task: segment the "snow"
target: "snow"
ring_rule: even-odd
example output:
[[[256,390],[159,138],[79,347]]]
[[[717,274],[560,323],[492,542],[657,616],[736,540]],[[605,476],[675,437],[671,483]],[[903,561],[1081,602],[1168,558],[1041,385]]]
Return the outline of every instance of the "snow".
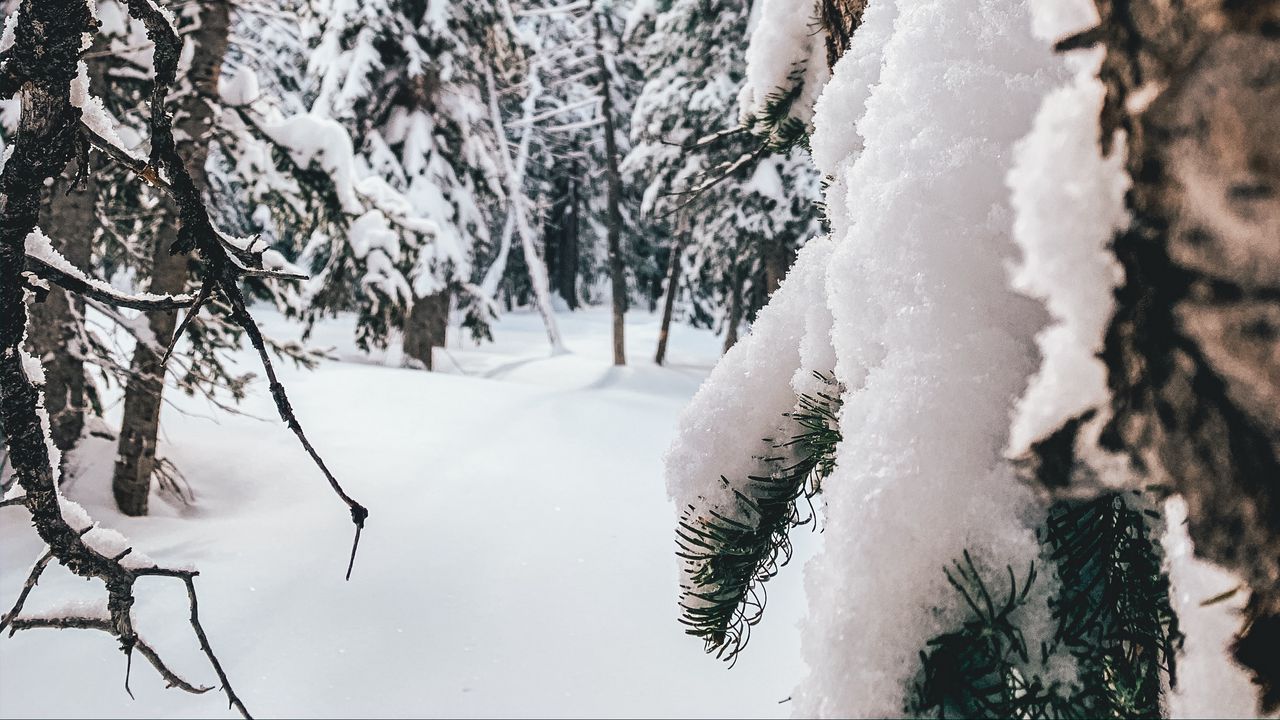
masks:
[[[18,13],[16,9],[7,15],[4,22],[3,29],[0,33],[0,52],[7,52],[12,48],[15,41],[15,35]]]
[[[1247,595],[1238,577],[1193,556],[1194,546],[1186,531],[1187,507],[1185,500],[1175,497],[1165,502],[1167,528],[1163,541],[1170,576],[1172,606],[1178,617],[1180,629],[1186,636],[1182,656],[1178,658],[1179,685],[1170,695],[1170,718],[1257,717],[1257,689],[1246,672],[1229,658],[1229,648],[1240,628],[1243,609]],[[1238,591],[1219,602],[1206,603],[1234,589]]]
[[[678,434],[665,457],[667,488],[680,509],[691,503],[745,522],[734,499],[732,482],[745,483],[749,475],[759,475],[760,440],[773,436],[797,401],[791,378],[802,374],[799,347],[806,309],[821,302],[820,288],[804,281],[809,267],[821,267],[827,256],[825,243],[815,242],[802,247],[793,270],[755,321],[749,334],[729,350],[681,415]],[[719,480],[723,475],[731,484],[727,486]]]
[[[746,119],[760,112],[771,96],[787,90],[797,83],[793,75],[800,69],[801,92],[791,111],[792,116],[806,122],[811,120],[815,100],[829,76],[826,57],[825,34],[813,31],[818,22],[814,0],[764,0],[754,18],[755,24],[747,54],[747,77],[739,97],[742,118]]]
[[[115,147],[128,152],[128,147],[121,138],[116,129],[118,125],[104,105],[102,99],[91,94],[86,64],[82,61],[78,63],[78,70],[70,85],[70,103],[82,111],[81,120],[88,128]]]
[[[1010,455],[1018,455],[1076,415],[1104,405],[1108,399],[1105,366],[1098,357],[1114,308],[1113,289],[1122,281],[1122,271],[1109,248],[1114,232],[1128,222],[1123,199],[1130,183],[1125,171],[1123,135],[1116,138],[1109,157],[1103,157],[1098,142],[1098,120],[1106,91],[1096,76],[1102,60],[1101,50],[1075,53],[1065,63],[1077,69],[1072,81],[1046,96],[1031,133],[1017,146],[1015,166],[1008,177],[1016,218],[1013,231],[1024,256],[1013,278],[1015,288],[1044,301],[1055,322],[1036,338],[1043,358],[1041,367],[1020,403],[1010,442]],[[1093,3],[1056,1],[1038,9],[1036,26],[1052,31],[1044,39],[1052,41],[1064,25],[1057,17],[1072,5],[1093,7]]]
[[[436,374],[399,369],[395,351],[369,356],[350,347],[352,317],[317,325],[315,343],[336,346],[336,357],[312,372],[280,368],[304,427],[348,490],[371,510],[351,582],[342,581],[350,539],[350,519],[282,424],[211,412],[202,399],[173,395],[178,412],[164,411],[160,451],[180,466],[198,497],[194,508],[172,508],[153,495],[151,517],[130,519],[114,512],[107,483],[115,446],[95,438],[72,458],[68,494],[164,566],[195,565],[203,626],[239,694],[258,717],[555,716],[786,716],[791,688],[801,673],[796,622],[803,608],[798,574],[771,587],[770,623],[753,634],[752,651],[731,671],[705,654],[676,621],[676,561],[659,457],[674,433],[676,416],[718,357],[719,338],[681,325],[673,326],[668,367],[646,363],[656,340],[658,318],[637,311],[628,315],[629,367],[611,366],[610,314],[606,307],[559,316],[570,353],[550,357],[537,313],[510,312],[492,328],[497,342],[479,347],[454,337]],[[30,631],[0,639],[0,716],[229,717],[225,701],[216,691],[199,697],[169,689],[146,663],[133,662],[132,702],[122,688],[125,661],[113,639],[95,631]],[[187,623],[185,590],[176,579],[140,580],[134,615],[138,629],[185,677],[216,685]],[[12,598],[42,547],[19,508],[0,509],[0,598]],[[27,602],[38,614],[101,597],[101,585],[75,579],[54,563]],[[243,409],[252,416],[274,418],[265,383],[257,382]],[[69,692],[36,692],[54,672],[73,680]],[[291,324],[258,309],[268,332],[286,338]]]
[[[242,67],[235,69],[234,73],[224,73],[219,77],[218,92],[223,102],[234,106],[251,104],[260,96],[260,90],[257,75],[252,68]]]
[[[827,198],[830,206],[843,206],[833,230],[837,245],[826,273],[838,378],[846,384],[837,469],[823,486],[827,513],[826,552],[805,570],[811,612],[803,640],[810,673],[799,690],[799,713],[826,716],[896,716],[919,669],[919,653],[931,638],[958,626],[967,612],[941,570],[968,548],[995,586],[1006,565],[1025,569],[1041,552],[1034,533],[1038,503],[1002,458],[1012,406],[1035,366],[1034,334],[1044,325],[1044,310],[1009,289],[1005,269],[1015,253],[1005,179],[1015,142],[1029,130],[1041,96],[1055,77],[1051,50],[1030,35],[1030,18],[1019,2],[934,0],[896,3],[898,10],[868,13],[863,31],[883,37],[878,80],[867,96],[843,83],[867,81],[865,57],[840,65],[827,88],[855,105],[822,104],[815,124],[855,121],[863,147],[854,158],[836,161],[845,178]],[[1025,619],[1029,645],[1052,634],[1044,599],[1051,583],[1042,580]]]
[[[82,282],[100,292],[129,301],[146,302],[154,302],[169,299],[185,300],[191,297],[184,295],[160,295],[147,292],[131,293],[121,293],[106,282],[88,275],[69,261],[54,248],[51,239],[37,226],[25,237],[24,248],[26,255]]]
[[[1036,338],[1053,319],[1076,331],[1094,317],[1072,314],[1070,303],[1040,303],[1060,286],[1041,276],[1054,235],[1028,210],[1034,195],[1053,191],[1032,169],[1051,148],[1044,137],[1018,144],[1032,129],[1044,96],[1073,75],[1033,31],[1028,7],[1010,0],[923,0],[872,3],[847,55],[838,63],[817,104],[812,145],[817,168],[833,178],[827,189],[832,238],[807,247],[749,336],[719,366],[681,419],[681,433],[668,455],[668,481],[678,504],[717,507],[726,501],[716,478],[740,473],[763,426],[792,404],[804,378],[833,368],[844,389],[836,470],[824,483],[825,551],[804,570],[810,610],[802,641],[809,672],[795,692],[800,716],[896,716],[902,712],[928,640],[959,625],[968,612],[942,570],[967,549],[994,586],[1007,565],[1023,570],[1041,557],[1035,528],[1043,519],[1043,504],[1019,481],[1005,456],[1017,401],[1041,363]],[[787,31],[788,19],[770,14],[785,3],[774,0],[763,8],[752,53],[788,68],[810,37]],[[1043,572],[1018,620],[1034,648],[1054,633],[1047,600],[1054,591],[1052,574]],[[1094,245],[1062,251],[1089,255],[1117,217],[1113,212],[1087,228]],[[1028,299],[1011,286],[1010,269],[1022,250],[1026,255]],[[1027,163],[1021,181],[1017,207],[1005,180],[1017,157]],[[1074,673],[1069,658],[1034,671],[1067,682]],[[1113,197],[1117,181],[1102,177],[1093,189],[1100,205]]]
[[[357,180],[354,164],[354,151],[351,138],[343,127],[334,120],[315,114],[298,114],[277,122],[261,124],[262,130],[271,140],[288,150],[292,160],[304,169],[315,163],[332,178],[339,201],[344,211],[355,214],[363,213],[363,207],[358,198],[355,187]]]

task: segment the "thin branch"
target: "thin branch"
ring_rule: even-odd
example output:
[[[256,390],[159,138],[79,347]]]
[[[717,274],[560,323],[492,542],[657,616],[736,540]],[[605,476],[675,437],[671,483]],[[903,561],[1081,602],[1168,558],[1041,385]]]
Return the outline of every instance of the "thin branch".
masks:
[[[0,501],[0,508],[25,504],[26,499],[25,495]]]
[[[20,630],[41,629],[78,629],[102,631],[114,635],[112,623],[109,619],[76,616],[50,618],[15,618],[10,635]],[[157,651],[140,637],[134,637],[133,646],[157,671],[165,680],[168,688],[177,688],[192,694],[205,694],[214,688],[196,685],[186,680],[169,668]]]
[[[48,549],[34,564],[13,607],[0,621],[0,634],[6,627],[18,615],[31,591],[36,585],[41,575],[49,563],[54,557],[53,549]]]
[[[233,689],[229,680],[210,645],[206,634],[200,622],[198,612],[198,599],[194,584],[194,574],[187,574],[182,577],[188,591],[190,614],[190,623],[197,637],[203,651],[216,673],[229,702],[229,706],[238,710],[245,719],[251,719],[249,712]]]
[[[103,283],[96,283],[87,278],[61,269],[38,257],[26,255],[26,269],[42,279],[53,283],[67,291],[115,306],[144,311],[166,311],[192,306],[196,299],[190,295],[159,295],[137,296],[119,292]]]

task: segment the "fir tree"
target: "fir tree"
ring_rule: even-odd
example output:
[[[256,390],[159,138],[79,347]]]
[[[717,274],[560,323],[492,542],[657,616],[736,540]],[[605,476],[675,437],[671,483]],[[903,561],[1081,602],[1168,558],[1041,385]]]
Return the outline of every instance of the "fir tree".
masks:
[[[752,9],[748,2],[725,2],[709,5],[689,0],[677,0],[664,7],[646,44],[646,81],[633,117],[633,148],[624,166],[631,181],[643,187],[642,210],[659,233],[666,235],[668,307],[681,288],[688,289],[687,314],[697,324],[719,323],[726,334],[726,349],[736,341],[739,326],[764,304],[788,269],[797,247],[818,231],[816,174],[804,154],[772,154],[739,126],[730,108],[745,78],[744,52]]]

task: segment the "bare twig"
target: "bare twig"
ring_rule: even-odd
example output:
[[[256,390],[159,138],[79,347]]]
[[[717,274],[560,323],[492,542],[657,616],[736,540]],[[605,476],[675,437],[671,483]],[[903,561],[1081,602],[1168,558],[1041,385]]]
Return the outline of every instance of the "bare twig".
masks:
[[[0,501],[0,508],[19,505],[25,505],[26,496],[20,496],[12,498],[6,500]]]
[[[21,610],[28,596],[37,583],[41,575],[48,564],[54,557],[52,549],[47,549],[45,553],[37,560],[24,584],[12,609],[0,619],[0,634],[5,629]]]
[[[79,616],[49,618],[16,618],[13,622],[11,634],[20,630],[41,629],[76,629],[95,630],[113,634],[112,625],[110,619]],[[170,669],[157,652],[139,636],[134,638],[134,647],[157,671],[165,680],[168,688],[177,688],[193,694],[203,694],[213,689],[212,687],[196,685],[186,680]]]

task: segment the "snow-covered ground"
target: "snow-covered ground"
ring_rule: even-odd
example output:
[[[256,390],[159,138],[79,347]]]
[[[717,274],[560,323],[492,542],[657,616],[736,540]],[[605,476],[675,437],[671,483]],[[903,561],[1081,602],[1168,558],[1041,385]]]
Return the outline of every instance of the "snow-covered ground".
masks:
[[[113,511],[108,486],[113,444],[94,440],[77,458],[79,476],[64,488],[104,525],[124,532],[137,548],[163,563],[197,565],[203,624],[238,693],[257,716],[780,716],[790,713],[785,701],[803,672],[796,626],[804,607],[799,566],[770,583],[767,616],[733,670],[705,654],[677,623],[673,507],[664,490],[661,464],[679,413],[719,355],[719,338],[681,326],[674,327],[668,368],[653,365],[657,317],[633,312],[627,323],[629,368],[611,367],[608,312],[591,310],[558,316],[570,353],[551,357],[537,315],[512,313],[494,328],[496,343],[480,347],[456,340],[437,359],[443,373],[399,369],[394,355],[368,356],[351,349],[350,326],[341,319],[316,329],[316,344],[337,347],[336,358],[313,372],[285,369],[283,376],[301,421],[348,491],[372,511],[350,583],[343,581],[351,530],[348,514],[280,422],[260,381],[242,407],[250,416],[227,416],[197,398],[175,397],[162,422],[162,453],[177,462],[199,498],[192,509],[160,507],[149,518],[129,519]],[[35,630],[0,639],[0,712],[1,716],[232,716],[222,695],[170,691],[145,661],[134,662],[131,701],[124,688],[125,662],[114,641],[102,632]],[[190,678],[214,683],[186,621],[186,601],[180,583],[153,578],[140,585],[135,617],[142,634]],[[20,508],[0,509],[0,603],[7,609],[41,548]],[[33,612],[73,598],[101,597],[101,588],[53,566],[26,605]],[[819,537],[800,532],[796,565],[802,564]],[[283,335],[281,320],[267,316],[267,324]]]

